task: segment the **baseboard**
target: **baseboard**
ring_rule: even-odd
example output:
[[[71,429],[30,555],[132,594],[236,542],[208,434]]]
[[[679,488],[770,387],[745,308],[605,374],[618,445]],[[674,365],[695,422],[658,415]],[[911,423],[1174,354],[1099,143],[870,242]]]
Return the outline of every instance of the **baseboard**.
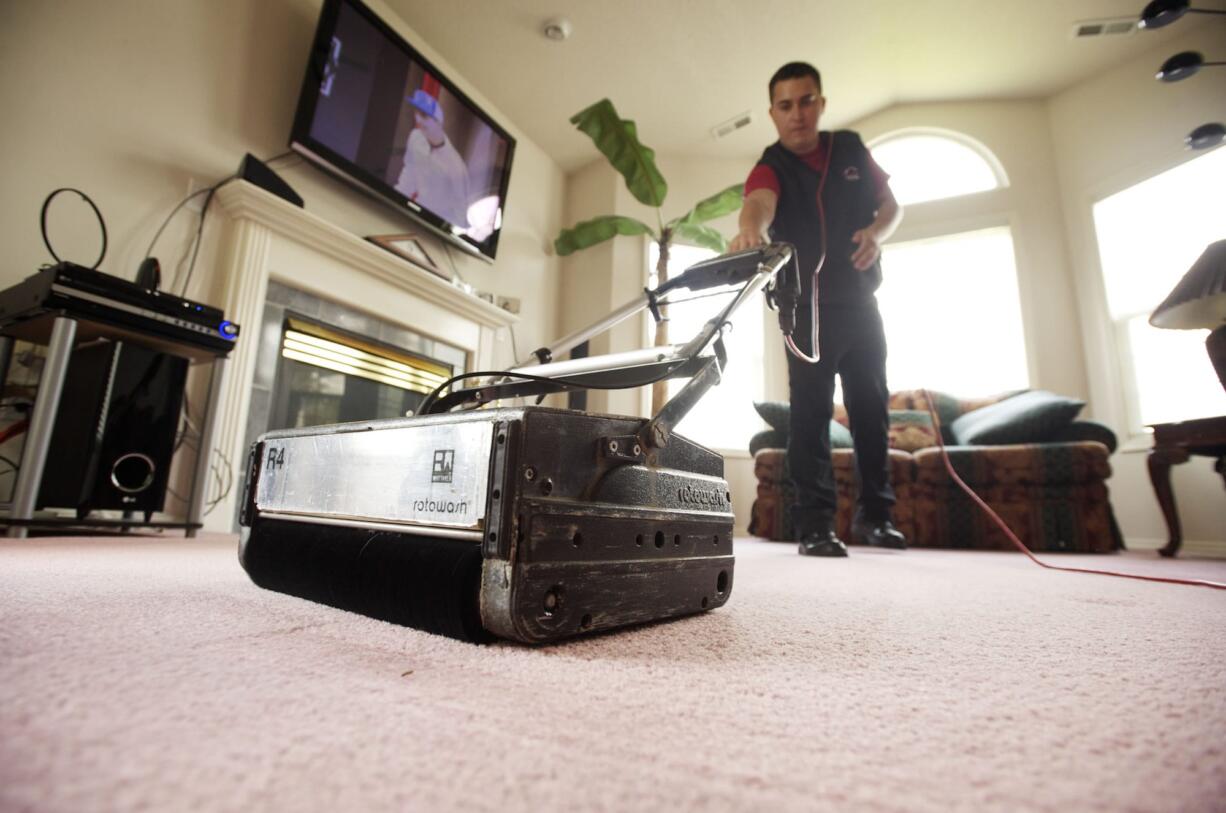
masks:
[[[1192,555],[1202,557],[1226,559],[1226,541],[1220,540],[1183,540],[1180,549],[1180,554]],[[1147,538],[1127,538],[1126,543],[1127,550],[1158,550],[1167,544],[1167,539]]]

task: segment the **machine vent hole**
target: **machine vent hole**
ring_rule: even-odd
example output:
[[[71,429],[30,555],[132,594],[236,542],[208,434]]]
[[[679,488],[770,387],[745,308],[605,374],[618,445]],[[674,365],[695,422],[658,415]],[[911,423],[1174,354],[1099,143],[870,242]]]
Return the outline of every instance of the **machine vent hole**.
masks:
[[[580,547],[583,541],[583,537],[580,532],[576,531],[572,538],[572,545],[576,548]]]
[[[709,605],[709,597],[704,596],[701,601],[701,608],[705,610]]]
[[[581,619],[580,624],[580,630],[586,630],[592,628],[592,616],[589,614],[584,614]]]
[[[679,546],[681,541],[681,537],[678,533],[677,535],[674,535],[673,542],[675,546]]]
[[[657,531],[655,535],[655,545],[658,549],[664,547],[665,541],[665,534],[661,531]]]
[[[543,602],[544,615],[551,617],[562,606],[564,597],[564,591],[561,585],[553,585],[545,594]]]
[[[721,570],[717,578],[717,583],[716,587],[718,595],[723,595],[727,589],[728,583],[728,572],[725,570]]]
[[[635,541],[637,546],[641,547],[644,542],[644,538],[642,534],[638,534]]]

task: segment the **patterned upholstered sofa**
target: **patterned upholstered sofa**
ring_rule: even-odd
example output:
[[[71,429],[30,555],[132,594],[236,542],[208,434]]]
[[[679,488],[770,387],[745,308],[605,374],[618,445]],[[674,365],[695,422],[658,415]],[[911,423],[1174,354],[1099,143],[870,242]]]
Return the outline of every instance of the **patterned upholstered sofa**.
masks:
[[[1074,419],[1083,403],[1038,391],[1026,391],[970,401],[932,392],[943,440],[956,473],[997,512],[1032,551],[1108,552],[1123,547],[1108,497],[1109,457],[1117,445],[1113,431],[1099,423]],[[893,520],[913,546],[1013,550],[1013,545],[985,513],[949,478],[937,441],[924,389],[891,394],[890,470],[897,501]],[[794,498],[785,463],[787,404],[756,405],[772,428],[756,436],[751,444],[758,484],[749,530],[754,535],[780,541],[793,539],[789,510]],[[846,414],[837,404],[832,430],[834,472],[839,498],[836,532],[850,543],[850,526],[858,491]],[[1025,409],[1037,403],[1050,407],[1042,417]]]

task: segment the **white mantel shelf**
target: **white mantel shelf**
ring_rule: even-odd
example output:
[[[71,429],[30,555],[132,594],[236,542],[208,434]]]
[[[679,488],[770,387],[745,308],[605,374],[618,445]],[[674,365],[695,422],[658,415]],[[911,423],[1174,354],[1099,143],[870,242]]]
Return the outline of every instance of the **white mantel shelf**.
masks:
[[[427,303],[437,305],[486,327],[495,328],[505,327],[518,322],[518,317],[447,282],[438,276],[394,255],[366,240],[358,237],[248,182],[239,180],[228,183],[218,189],[215,197],[223,212],[233,221],[247,220],[350,267],[356,273],[365,274],[412,293]]]
[[[456,287],[436,275],[247,182],[237,181],[223,185],[216,193],[216,202],[226,221],[217,262],[207,281],[209,300],[221,306],[227,318],[241,326],[242,333],[227,361],[212,444],[238,466],[248,457],[245,447],[248,410],[261,337],[260,331],[269,279],[274,278],[326,298],[375,314],[426,335],[433,336],[467,352],[471,369],[488,369],[493,362],[496,332],[517,322],[518,317]],[[231,532],[240,494],[230,493],[205,520],[207,530]],[[235,471],[236,483],[243,473]]]

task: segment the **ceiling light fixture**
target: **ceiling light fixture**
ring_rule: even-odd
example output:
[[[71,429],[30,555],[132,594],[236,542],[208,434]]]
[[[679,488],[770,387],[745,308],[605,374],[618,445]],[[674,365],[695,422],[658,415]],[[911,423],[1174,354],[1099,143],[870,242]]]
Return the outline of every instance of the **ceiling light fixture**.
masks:
[[[1199,150],[1208,149],[1216,146],[1226,140],[1226,125],[1218,122],[1204,124],[1197,127],[1185,138],[1185,142],[1189,148]]]
[[[1189,11],[1203,13],[1226,14],[1222,11],[1190,8],[1188,0],[1153,0],[1143,10],[1138,27],[1149,29],[1162,27],[1174,22]],[[1197,73],[1203,66],[1226,66],[1226,62],[1205,62],[1202,54],[1194,51],[1185,51],[1172,56],[1165,61],[1155,76],[1160,81],[1173,82],[1185,79]],[[1185,137],[1185,142],[1189,148],[1199,150],[1215,147],[1226,138],[1226,128],[1221,123],[1211,122],[1199,126]]]
[[[561,17],[556,17],[545,21],[542,27],[542,32],[546,38],[555,41],[563,41],[567,39],[572,32],[572,25],[568,19]]]
[[[1173,82],[1185,79],[1195,74],[1205,64],[1203,55],[1194,51],[1185,51],[1172,56],[1165,61],[1155,76],[1159,81]]]
[[[1138,24],[1138,28],[1153,29],[1164,27],[1178,20],[1186,13],[1226,14],[1226,11],[1190,8],[1189,0],[1152,0],[1143,10]]]

